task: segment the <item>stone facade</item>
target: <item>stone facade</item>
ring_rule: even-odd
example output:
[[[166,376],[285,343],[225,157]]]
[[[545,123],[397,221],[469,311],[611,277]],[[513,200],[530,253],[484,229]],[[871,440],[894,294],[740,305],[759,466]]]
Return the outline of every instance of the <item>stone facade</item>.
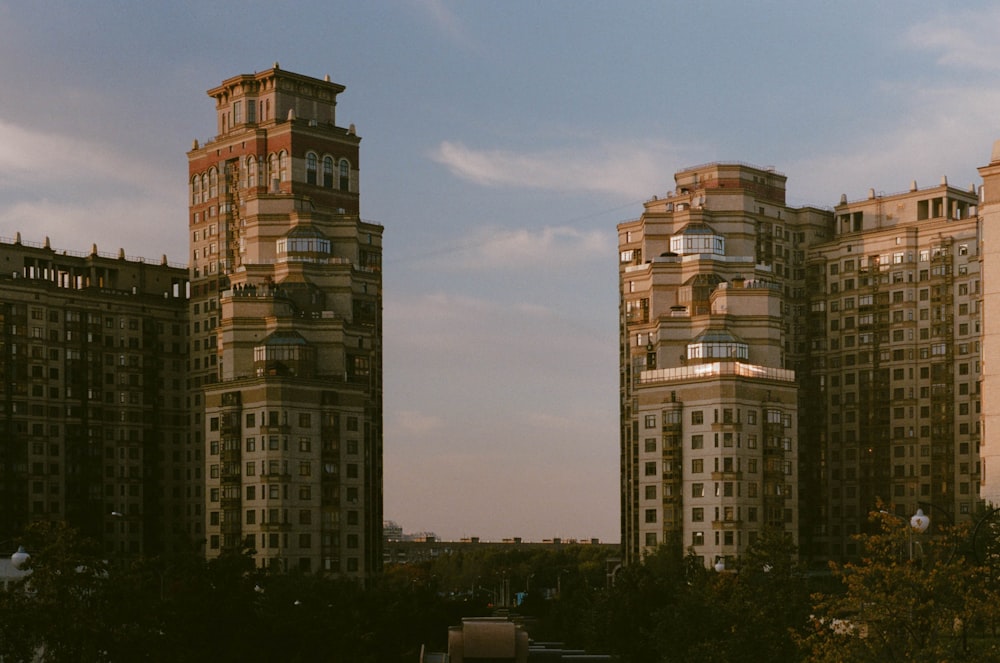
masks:
[[[381,311],[381,226],[359,218],[358,151],[360,140],[353,129],[336,126],[336,99],[344,86],[283,71],[276,66],[262,73],[233,77],[208,93],[216,102],[219,135],[188,153],[190,190],[192,363],[194,436],[203,442],[206,481],[205,520],[208,556],[245,548],[253,551],[260,564],[365,577],[381,568],[382,480]]]

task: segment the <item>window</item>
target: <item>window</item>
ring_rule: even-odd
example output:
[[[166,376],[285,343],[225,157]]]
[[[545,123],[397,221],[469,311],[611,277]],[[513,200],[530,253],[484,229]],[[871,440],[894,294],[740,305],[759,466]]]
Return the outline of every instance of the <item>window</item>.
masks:
[[[649,500],[650,499],[656,499],[656,485],[646,485],[644,488],[645,499]]]
[[[692,483],[692,497],[704,497],[704,483]]]
[[[645,428],[656,428],[656,415],[645,415]]]
[[[317,184],[317,170],[318,162],[316,153],[309,152],[306,156],[306,183],[313,185]]]
[[[696,507],[692,509],[692,518],[691,518],[693,522],[700,522],[704,521],[704,508],[700,507]]]
[[[332,157],[326,156],[323,160],[323,186],[327,188],[333,188],[333,182],[334,166]]]
[[[704,533],[701,531],[692,532],[692,546],[699,546],[704,545]]]
[[[656,533],[649,532],[645,534],[645,545],[648,547],[655,547],[657,544],[657,537]]]
[[[656,438],[646,438],[644,441],[644,450],[648,453],[652,452],[656,452]]]
[[[691,459],[691,473],[702,473],[704,470],[704,463],[703,459],[699,458]]]
[[[646,523],[657,523],[657,514],[656,509],[646,509],[644,513],[644,519]]]
[[[691,425],[699,425],[704,423],[703,415],[703,411],[699,410],[695,410],[697,411],[692,411],[691,416]]]
[[[704,443],[703,439],[703,435],[700,434],[691,436],[691,449],[702,449]]]
[[[656,463],[655,461],[650,461],[645,463],[644,472],[645,476],[654,476],[657,474]]]
[[[257,186],[257,159],[253,156],[248,157],[246,162],[247,178],[247,187],[253,188]]]
[[[349,190],[350,166],[349,162],[345,159],[341,159],[339,162],[339,186],[340,190],[345,191]]]

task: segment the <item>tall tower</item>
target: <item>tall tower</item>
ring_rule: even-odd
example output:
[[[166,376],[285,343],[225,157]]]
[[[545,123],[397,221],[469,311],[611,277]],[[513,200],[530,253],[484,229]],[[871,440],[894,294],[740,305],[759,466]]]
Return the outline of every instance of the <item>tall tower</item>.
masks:
[[[785,177],[772,170],[724,162],[692,168],[675,174],[676,190],[647,202],[642,217],[619,225],[622,548],[626,561],[634,561],[659,544],[678,540],[708,565],[737,558],[768,527],[784,530],[797,540],[799,520],[799,384],[796,377],[806,355],[804,247],[827,229],[830,214],[810,208],[794,209],[785,206]]]
[[[382,468],[381,226],[359,219],[359,136],[336,124],[336,101],[344,86],[280,70],[276,63],[272,70],[231,78],[207,92],[216,101],[218,136],[188,152],[190,185],[192,441],[201,454],[192,470],[204,473],[205,485],[203,517],[208,557],[248,548],[261,565],[365,578],[381,567]]]
[[[1000,428],[1000,324],[985,323],[982,333],[982,429],[981,442],[982,475],[981,496],[986,503],[993,507],[1000,506],[1000,440],[996,436],[996,430]],[[993,144],[990,164],[978,168],[983,180],[980,211],[982,250],[981,265],[983,281],[983,321],[1000,310],[1000,231],[997,226],[1000,221],[1000,139]]]

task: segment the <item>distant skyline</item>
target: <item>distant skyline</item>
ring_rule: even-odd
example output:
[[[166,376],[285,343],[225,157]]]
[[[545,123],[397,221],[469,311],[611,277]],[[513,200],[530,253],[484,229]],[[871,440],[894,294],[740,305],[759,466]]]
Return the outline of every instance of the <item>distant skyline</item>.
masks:
[[[98,250],[188,263],[186,150],[215,134],[214,105],[204,91],[232,76],[279,66],[346,85],[338,106],[338,124],[355,124],[361,138],[361,216],[385,225],[385,516],[409,532],[433,531],[443,538],[619,538],[616,223],[640,216],[644,200],[673,189],[673,172],[700,163],[731,160],[774,167],[788,176],[788,204],[824,207],[866,197],[870,188],[888,194],[941,181],[970,187],[1000,134],[1000,6],[969,1],[956,11],[938,2],[805,2],[607,3],[588,1],[473,3],[430,1],[322,2],[18,3],[0,0],[0,235],[72,250]]]

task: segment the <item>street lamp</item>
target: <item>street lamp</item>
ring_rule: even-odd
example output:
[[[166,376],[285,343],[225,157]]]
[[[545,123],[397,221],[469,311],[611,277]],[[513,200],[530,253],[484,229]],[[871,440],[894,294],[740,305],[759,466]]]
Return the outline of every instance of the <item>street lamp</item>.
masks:
[[[911,528],[919,533],[925,532],[928,528],[930,524],[930,518],[924,514],[922,508],[918,508],[916,513],[911,517],[910,522]]]
[[[30,556],[25,549],[23,545],[19,545],[18,550],[11,555],[11,561],[14,567],[19,570],[25,566],[29,560]]]

